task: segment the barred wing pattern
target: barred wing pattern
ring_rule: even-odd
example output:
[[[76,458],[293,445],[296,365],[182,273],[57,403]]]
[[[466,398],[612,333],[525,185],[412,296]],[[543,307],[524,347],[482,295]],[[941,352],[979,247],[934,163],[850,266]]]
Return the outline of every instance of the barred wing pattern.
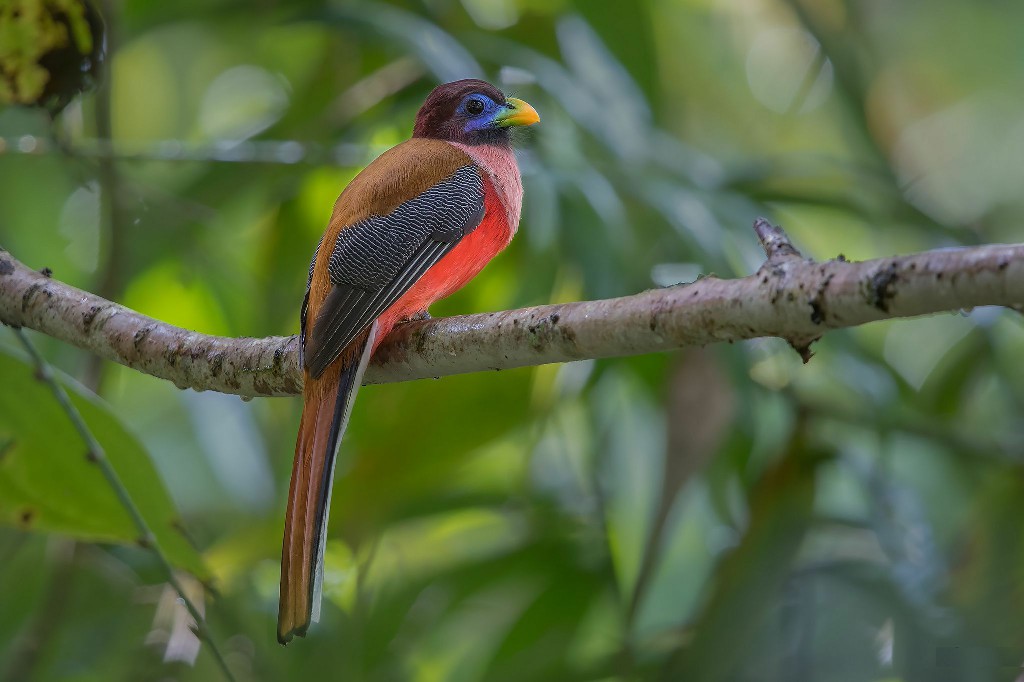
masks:
[[[388,215],[371,217],[342,230],[333,246],[328,265],[329,276],[333,285],[317,317],[311,334],[306,339],[304,318],[302,342],[305,366],[314,378],[319,377],[353,340],[389,307],[401,298],[427,270],[439,261],[480,224],[484,214],[484,188],[480,173],[475,165],[465,165],[438,184],[401,204]]]

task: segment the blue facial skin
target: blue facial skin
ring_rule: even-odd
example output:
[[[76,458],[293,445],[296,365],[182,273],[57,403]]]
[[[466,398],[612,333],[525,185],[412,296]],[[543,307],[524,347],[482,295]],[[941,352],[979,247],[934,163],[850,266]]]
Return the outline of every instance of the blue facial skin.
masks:
[[[487,96],[480,94],[472,94],[464,98],[457,109],[457,113],[468,119],[463,130],[468,133],[481,130],[492,126],[495,116],[506,107],[496,103]],[[472,101],[478,101],[484,105],[484,110],[477,114],[471,114],[467,109],[467,105]]]

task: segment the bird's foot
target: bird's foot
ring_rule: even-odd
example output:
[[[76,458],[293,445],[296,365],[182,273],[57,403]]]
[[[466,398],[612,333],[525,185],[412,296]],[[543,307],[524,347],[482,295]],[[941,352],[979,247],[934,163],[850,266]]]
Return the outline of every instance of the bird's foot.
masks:
[[[411,322],[431,320],[432,318],[428,311],[424,310],[417,313],[401,321],[405,323]]]

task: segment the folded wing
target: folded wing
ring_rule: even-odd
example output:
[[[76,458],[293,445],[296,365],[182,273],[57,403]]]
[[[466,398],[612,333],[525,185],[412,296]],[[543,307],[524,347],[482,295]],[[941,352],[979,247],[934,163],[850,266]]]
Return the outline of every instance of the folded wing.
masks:
[[[414,197],[403,202],[387,215],[369,217],[341,230],[331,249],[328,270],[332,286],[308,335],[303,319],[303,362],[313,378],[319,377],[352,341],[369,327],[372,322],[405,294],[428,269],[439,261],[480,224],[484,214],[484,196],[483,181],[477,166],[470,164],[459,168],[448,177]]]

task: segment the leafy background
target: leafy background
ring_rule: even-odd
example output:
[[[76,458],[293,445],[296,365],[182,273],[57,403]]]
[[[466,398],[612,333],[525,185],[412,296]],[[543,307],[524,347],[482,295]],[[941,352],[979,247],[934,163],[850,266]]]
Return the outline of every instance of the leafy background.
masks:
[[[35,336],[65,379],[176,563],[205,583],[210,625],[237,679],[454,680],[1015,680],[1024,656],[1024,423],[1024,327],[1017,313],[982,309],[830,333],[807,366],[779,340],[373,387],[361,391],[335,491],[323,622],[286,649],[274,642],[282,514],[300,402],[295,399],[253,400],[185,391]],[[1024,171],[1024,4],[1008,2],[841,0],[438,0],[379,2],[110,1],[103,3],[110,77],[56,114],[12,105],[0,110],[0,244],[31,266],[175,324],[223,335],[294,334],[308,260],[341,188],[373,155],[407,137],[417,106],[437,81],[484,75],[535,105],[544,121],[520,141],[527,200],[519,238],[471,286],[433,309],[441,315],[619,295],[695,279],[700,273],[745,276],[761,262],[750,224],[761,213],[781,222],[809,257],[864,259],[939,247],[1021,239]],[[0,335],[0,680],[217,680],[220,675],[206,650],[189,666],[188,636],[169,636],[177,609],[152,555],[135,545],[133,532],[7,335]],[[40,52],[28,38],[0,54],[0,70],[21,68]],[[41,2],[0,1],[0,43],[37,34],[14,28],[12,8]]]

